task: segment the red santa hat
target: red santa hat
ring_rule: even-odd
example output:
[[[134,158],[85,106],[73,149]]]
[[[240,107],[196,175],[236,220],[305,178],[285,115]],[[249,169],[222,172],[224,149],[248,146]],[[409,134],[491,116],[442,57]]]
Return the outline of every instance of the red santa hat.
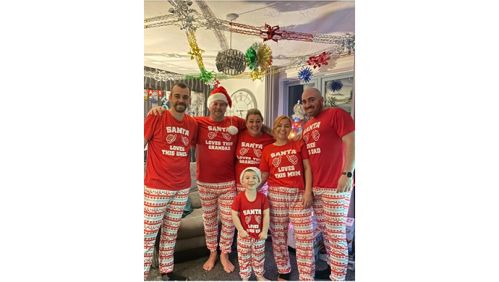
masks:
[[[223,101],[227,103],[230,108],[232,106],[232,102],[230,97],[225,88],[221,86],[219,86],[214,89],[211,92],[207,100],[207,103],[208,107],[215,101]]]

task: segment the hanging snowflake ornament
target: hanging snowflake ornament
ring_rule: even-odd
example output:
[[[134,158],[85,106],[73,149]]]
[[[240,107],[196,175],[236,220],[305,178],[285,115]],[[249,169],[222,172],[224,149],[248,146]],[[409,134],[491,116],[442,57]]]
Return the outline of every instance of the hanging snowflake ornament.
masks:
[[[299,79],[307,83],[311,80],[312,76],[312,69],[310,67],[306,66],[307,67],[303,67],[299,70],[298,75]]]
[[[339,80],[333,80],[330,85],[330,87],[329,87],[332,92],[335,92],[341,90],[343,86],[343,83]]]

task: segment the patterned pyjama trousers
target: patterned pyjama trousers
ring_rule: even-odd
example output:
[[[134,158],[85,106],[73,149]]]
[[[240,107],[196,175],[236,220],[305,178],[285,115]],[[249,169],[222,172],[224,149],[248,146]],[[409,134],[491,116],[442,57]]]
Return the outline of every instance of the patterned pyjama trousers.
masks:
[[[231,211],[231,206],[236,194],[235,180],[230,182],[222,183],[207,183],[197,182],[200,196],[203,213],[203,219],[206,243],[207,247],[211,252],[215,252],[217,249],[218,223],[218,212],[220,215],[222,225],[220,237],[220,249],[222,253],[230,253],[233,240],[235,227],[232,220]]]
[[[174,261],[173,256],[177,234],[183,212],[188,196],[190,188],[176,191],[156,189],[144,187],[144,279],[146,279],[152,262],[155,242],[158,232],[161,226],[160,248],[159,251],[160,273],[168,273],[173,271],[174,265]]]
[[[328,256],[328,263],[331,268],[330,280],[334,281],[344,281],[346,277],[348,261],[348,247],[346,237],[346,221],[350,200],[351,192],[336,193],[336,188],[325,188],[313,187],[314,199],[313,207],[315,216],[316,216],[319,228],[323,234],[324,242]]]
[[[315,267],[313,244],[314,237],[313,235],[312,220],[311,216],[312,212],[312,208],[304,209],[303,204],[303,191],[297,188],[281,187],[275,187],[269,186],[269,191],[268,196],[270,207],[270,226],[274,256],[279,274],[285,274],[291,272],[287,240],[290,221],[294,226],[296,246],[296,257],[300,281],[309,281],[314,279]]]
[[[249,279],[252,268],[256,276],[263,276],[264,274],[265,245],[265,240],[261,240],[250,237],[244,238],[239,237],[238,235],[237,242],[238,259],[240,271],[240,277],[243,279]]]

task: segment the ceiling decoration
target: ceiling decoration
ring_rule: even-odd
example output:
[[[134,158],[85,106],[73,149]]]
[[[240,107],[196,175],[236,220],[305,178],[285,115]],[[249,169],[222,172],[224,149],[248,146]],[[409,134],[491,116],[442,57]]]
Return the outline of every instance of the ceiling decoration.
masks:
[[[155,73],[144,74],[163,80],[170,80],[188,76],[200,78],[211,84],[214,79],[251,77],[251,69],[244,73],[244,62],[241,58],[241,50],[246,50],[251,43],[247,42],[256,38],[268,44],[271,51],[272,72],[279,72],[309,65],[316,70],[334,66],[337,58],[354,54],[355,50],[354,23],[354,1],[348,1],[223,1],[181,0],[153,1],[145,0],[144,40],[145,44],[144,65],[158,69]],[[232,14],[239,18],[237,22],[222,19]],[[231,32],[231,43],[229,48],[224,32]],[[180,73],[178,77],[172,74],[162,73],[160,69]],[[235,48],[232,49],[232,31],[234,35]],[[197,65],[197,74],[190,60]],[[187,44],[181,39],[187,37]]]
[[[245,70],[246,66],[246,61],[244,55],[241,51],[234,49],[228,49],[221,51],[217,54],[216,61],[217,70],[223,72],[223,73],[231,76],[241,74]]]

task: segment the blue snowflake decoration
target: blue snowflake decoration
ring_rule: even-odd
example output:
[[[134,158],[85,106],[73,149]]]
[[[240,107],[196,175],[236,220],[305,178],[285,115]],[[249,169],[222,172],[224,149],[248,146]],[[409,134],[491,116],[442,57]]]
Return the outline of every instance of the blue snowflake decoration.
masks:
[[[298,73],[299,79],[307,83],[311,80],[312,75],[312,71],[310,67],[306,66],[308,67],[302,67],[299,71]]]
[[[333,80],[330,85],[330,90],[333,92],[341,90],[343,86],[343,83],[341,81],[337,80]]]

